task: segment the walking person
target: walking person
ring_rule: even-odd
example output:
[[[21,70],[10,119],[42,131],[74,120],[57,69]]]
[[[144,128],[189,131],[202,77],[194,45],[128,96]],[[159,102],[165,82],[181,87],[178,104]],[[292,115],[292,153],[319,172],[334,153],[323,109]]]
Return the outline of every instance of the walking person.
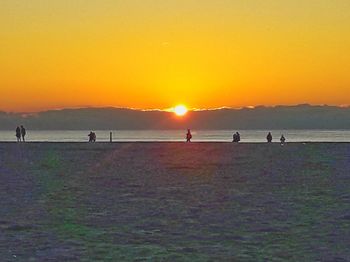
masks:
[[[20,132],[22,137],[22,141],[25,142],[26,130],[23,125],[21,125]]]
[[[21,130],[19,126],[17,126],[16,130],[16,134],[17,142],[21,142]]]
[[[96,136],[95,132],[92,132],[91,130],[90,134],[88,134],[89,139],[89,143],[93,143],[96,142]]]
[[[187,130],[186,138],[186,142],[191,142],[192,136],[190,129]]]

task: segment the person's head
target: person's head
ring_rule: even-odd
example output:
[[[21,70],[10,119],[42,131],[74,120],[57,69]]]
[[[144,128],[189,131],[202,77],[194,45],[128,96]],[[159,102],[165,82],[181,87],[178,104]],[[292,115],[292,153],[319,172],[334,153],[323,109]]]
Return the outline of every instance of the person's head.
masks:
[[[21,128],[23,128],[23,125],[21,125]]]

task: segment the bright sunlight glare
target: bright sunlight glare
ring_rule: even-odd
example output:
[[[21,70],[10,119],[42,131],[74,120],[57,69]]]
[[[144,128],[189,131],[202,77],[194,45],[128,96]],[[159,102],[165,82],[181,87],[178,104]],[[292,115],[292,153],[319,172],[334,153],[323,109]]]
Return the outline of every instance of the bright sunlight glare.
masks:
[[[174,109],[174,113],[178,116],[184,116],[188,111],[188,109],[183,105],[177,105]]]

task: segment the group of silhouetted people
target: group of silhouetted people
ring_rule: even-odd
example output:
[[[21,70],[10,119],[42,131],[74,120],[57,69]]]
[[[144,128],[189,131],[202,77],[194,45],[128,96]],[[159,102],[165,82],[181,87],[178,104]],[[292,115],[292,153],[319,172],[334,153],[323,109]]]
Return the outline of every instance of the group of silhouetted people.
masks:
[[[20,127],[18,125],[16,129],[16,134],[17,142],[25,142],[26,130],[22,124]]]
[[[96,142],[96,136],[95,132],[93,132],[91,131],[88,136],[89,138],[89,142]]]
[[[231,142],[238,143],[241,141],[241,137],[239,132],[237,132],[233,134],[233,141]],[[191,130],[189,129],[187,129],[186,140],[186,142],[191,142],[192,137]],[[269,132],[266,138],[268,143],[272,143],[273,138],[271,132]],[[286,139],[282,133],[280,140],[281,145],[284,145],[286,141]]]
[[[25,142],[26,130],[22,124],[19,128],[19,125],[16,129],[16,132],[17,142]],[[239,132],[237,132],[233,134],[233,141],[231,142],[238,143],[241,141],[241,137]],[[89,139],[89,142],[96,142],[96,133],[91,131],[88,135]],[[189,129],[187,129],[186,140],[186,142],[191,142],[192,136],[191,130]],[[266,138],[268,143],[271,143],[273,139],[271,132],[269,132]],[[282,133],[280,140],[281,145],[284,145],[286,141],[286,139]]]
[[[273,138],[271,132],[269,132],[266,138],[268,143],[271,143]],[[286,141],[286,139],[282,133],[280,140],[281,145],[284,145]]]

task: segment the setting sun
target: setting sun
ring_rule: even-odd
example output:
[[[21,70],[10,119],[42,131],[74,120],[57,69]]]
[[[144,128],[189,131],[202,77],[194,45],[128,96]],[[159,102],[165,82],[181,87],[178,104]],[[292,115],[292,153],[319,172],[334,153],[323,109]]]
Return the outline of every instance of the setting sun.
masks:
[[[184,116],[188,111],[188,109],[183,105],[179,105],[174,108],[174,113],[178,116]]]

